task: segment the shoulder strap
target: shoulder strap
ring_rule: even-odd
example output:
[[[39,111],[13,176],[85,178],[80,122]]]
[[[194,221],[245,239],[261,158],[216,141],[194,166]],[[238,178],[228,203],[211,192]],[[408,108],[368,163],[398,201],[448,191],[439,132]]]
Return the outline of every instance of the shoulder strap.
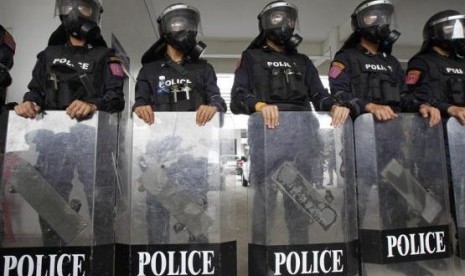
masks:
[[[188,71],[187,69],[171,60],[172,59],[168,59],[166,63],[167,65],[182,75],[188,78],[192,83],[194,87],[194,88],[194,90],[198,91],[204,99],[206,95],[206,94],[204,90],[202,89],[202,85],[198,82],[196,76],[195,76]],[[196,88],[198,88],[199,89],[195,89]]]

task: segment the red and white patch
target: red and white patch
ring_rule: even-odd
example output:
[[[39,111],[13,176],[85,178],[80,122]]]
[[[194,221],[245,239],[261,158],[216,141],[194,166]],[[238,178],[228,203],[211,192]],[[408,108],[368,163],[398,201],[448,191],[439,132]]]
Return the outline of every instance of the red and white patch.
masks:
[[[13,52],[14,53],[16,49],[16,44],[12,36],[7,32],[5,32],[3,40],[4,40],[3,42],[5,43],[7,47],[11,49]]]
[[[346,66],[341,63],[337,62],[333,62],[329,71],[328,75],[330,78],[337,79],[340,75],[345,67]]]
[[[119,63],[110,63],[110,70],[113,76],[124,77],[124,71],[122,65]]]
[[[415,85],[418,81],[420,78],[421,72],[417,70],[411,70],[413,71],[409,71],[406,77],[406,81],[405,79],[406,84],[411,85]]]

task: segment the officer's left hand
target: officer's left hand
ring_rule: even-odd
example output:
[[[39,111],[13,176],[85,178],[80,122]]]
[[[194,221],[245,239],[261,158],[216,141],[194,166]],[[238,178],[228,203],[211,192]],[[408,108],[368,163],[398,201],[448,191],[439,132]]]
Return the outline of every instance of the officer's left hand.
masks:
[[[441,120],[441,115],[439,109],[436,108],[428,105],[426,104],[421,104],[420,107],[419,111],[420,115],[424,118],[430,118],[429,121],[429,126],[432,127],[439,123]]]
[[[85,102],[79,100],[75,100],[66,108],[66,112],[70,117],[72,119],[76,118],[77,119],[84,119],[98,109],[97,108],[94,104],[93,104]]]
[[[335,127],[338,127],[344,124],[349,115],[350,111],[348,108],[341,106],[337,105],[333,105],[331,109],[331,114],[332,120],[331,125]]]
[[[218,110],[217,109],[215,106],[201,105],[198,109],[196,113],[196,122],[199,126],[203,126],[208,122],[211,120]]]

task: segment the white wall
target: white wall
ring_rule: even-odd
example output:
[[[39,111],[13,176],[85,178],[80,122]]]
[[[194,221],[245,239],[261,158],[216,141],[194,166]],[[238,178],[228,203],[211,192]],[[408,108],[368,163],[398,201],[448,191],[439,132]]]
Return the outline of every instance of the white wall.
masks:
[[[36,55],[45,48],[50,35],[59,24],[59,19],[54,17],[55,0],[0,0],[1,19],[0,23],[11,32],[16,41],[17,47],[14,59],[14,66],[11,72],[13,79],[13,84],[9,87],[7,101],[22,101],[22,96],[27,90],[27,86],[31,78],[31,73],[36,60]]]

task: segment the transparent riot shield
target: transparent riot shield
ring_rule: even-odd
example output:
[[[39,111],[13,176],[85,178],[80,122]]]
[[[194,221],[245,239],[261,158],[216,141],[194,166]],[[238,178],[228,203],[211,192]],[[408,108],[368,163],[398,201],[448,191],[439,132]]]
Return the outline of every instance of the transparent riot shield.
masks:
[[[98,112],[89,119],[81,121],[72,120],[62,111],[50,111],[33,120],[21,118],[11,111],[9,115],[5,151],[2,157],[3,167],[0,194],[2,225],[2,241],[0,269],[6,275],[112,275],[113,266],[114,218],[115,160],[117,121],[115,117],[106,113]]]
[[[180,275],[236,275],[235,207],[234,184],[229,175],[234,172],[225,169],[221,164],[220,115],[216,115],[206,126],[197,126],[195,122],[196,114],[192,112],[155,112],[156,123],[149,126],[137,117],[133,118],[132,155],[131,215],[130,228],[130,275]]]
[[[419,275],[452,275],[452,269],[449,224],[449,206],[443,133],[441,126],[429,127],[427,120],[415,114],[401,114],[397,119],[385,122],[375,121],[370,113],[356,119],[354,131],[355,138],[357,173],[362,271],[367,275],[387,275],[394,274],[414,276]]]
[[[249,210],[251,237],[249,243],[249,275],[265,276],[272,275],[303,275],[320,273],[335,275],[358,275],[358,263],[356,254],[357,228],[353,154],[352,123],[348,121],[343,127],[334,128],[330,125],[331,119],[327,113],[299,112],[280,112],[280,125],[274,129],[267,129],[260,114],[252,115],[249,120],[250,173]]]
[[[462,266],[462,269],[465,270],[465,192],[465,172],[462,165],[465,164],[465,128],[457,119],[453,118],[447,122],[447,130],[449,147],[450,161],[450,167],[451,171],[455,202],[455,209],[457,230],[459,239],[458,244]]]

